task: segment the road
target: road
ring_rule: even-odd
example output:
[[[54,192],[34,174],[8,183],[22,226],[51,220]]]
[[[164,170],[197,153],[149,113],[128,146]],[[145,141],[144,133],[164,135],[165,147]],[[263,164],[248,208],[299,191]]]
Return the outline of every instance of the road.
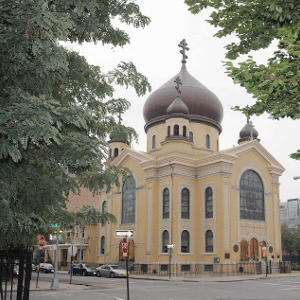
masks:
[[[270,278],[255,280],[228,282],[197,282],[148,280],[130,278],[130,300],[227,300],[300,300],[300,275],[299,277],[279,278]],[[73,283],[80,284],[89,285],[91,289],[80,290],[56,291],[52,290],[46,291],[32,291],[29,298],[33,300],[38,299],[48,300],[60,299],[85,300],[126,300],[126,279],[120,278],[110,279],[112,278],[105,278],[74,276]],[[69,282],[69,276],[59,274],[59,281],[65,283]],[[53,274],[41,274],[41,278],[51,281]]]

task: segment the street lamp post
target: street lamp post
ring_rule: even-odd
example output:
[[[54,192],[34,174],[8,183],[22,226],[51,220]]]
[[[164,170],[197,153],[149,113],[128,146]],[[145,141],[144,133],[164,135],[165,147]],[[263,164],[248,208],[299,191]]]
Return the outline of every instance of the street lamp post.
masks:
[[[57,224],[56,242],[56,247],[55,258],[55,262],[54,279],[53,277],[51,287],[54,288],[59,288],[59,280],[57,276],[58,264],[58,234],[59,228]]]

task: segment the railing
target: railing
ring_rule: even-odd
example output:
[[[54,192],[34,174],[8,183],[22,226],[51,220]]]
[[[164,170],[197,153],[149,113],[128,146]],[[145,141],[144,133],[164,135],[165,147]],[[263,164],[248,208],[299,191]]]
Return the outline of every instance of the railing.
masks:
[[[191,278],[217,276],[229,276],[240,275],[261,274],[261,268],[262,270],[261,262],[235,262],[231,263],[217,263],[213,264],[205,263],[171,263],[171,265],[167,263],[135,263],[130,273],[138,275],[159,276],[169,276],[171,272],[171,277],[187,277]],[[171,271],[169,268],[171,267]]]
[[[29,296],[30,284],[32,268],[32,247],[29,247],[25,250],[12,250],[8,252],[6,251],[0,251],[0,294],[1,300],[11,299],[24,300],[29,300]]]

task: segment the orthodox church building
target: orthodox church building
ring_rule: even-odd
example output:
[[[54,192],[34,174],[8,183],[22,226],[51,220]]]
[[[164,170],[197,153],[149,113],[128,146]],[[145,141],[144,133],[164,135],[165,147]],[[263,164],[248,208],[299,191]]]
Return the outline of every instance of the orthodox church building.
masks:
[[[179,45],[183,56],[181,69],[177,74],[150,95],[144,105],[143,112],[147,137],[147,152],[132,149],[127,141],[112,135],[109,144],[109,157],[106,165],[129,167],[135,180],[124,184],[120,190],[114,189],[107,193],[102,191],[99,206],[102,212],[108,211],[117,217],[117,224],[99,225],[98,234],[99,252],[97,257],[98,263],[116,262],[124,259],[120,240],[114,237],[115,230],[134,230],[134,235],[129,244],[129,259],[137,263],[169,262],[168,245],[174,244],[172,255],[172,262],[181,263],[191,263],[236,262],[262,259],[267,249],[267,259],[281,260],[281,240],[279,198],[279,178],[285,169],[260,143],[257,132],[247,118],[247,124],[241,130],[238,146],[224,150],[219,150],[219,137],[222,131],[223,106],[217,96],[189,73],[187,69],[186,55],[187,45],[184,39]]]

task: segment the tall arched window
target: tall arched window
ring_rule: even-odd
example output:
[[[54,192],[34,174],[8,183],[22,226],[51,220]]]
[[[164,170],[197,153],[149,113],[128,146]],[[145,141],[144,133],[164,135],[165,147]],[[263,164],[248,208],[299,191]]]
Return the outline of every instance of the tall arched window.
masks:
[[[186,126],[183,126],[183,136],[186,137],[187,131],[187,130]]]
[[[169,197],[169,189],[167,188],[166,187],[163,191],[163,219],[168,219],[169,217],[169,210],[170,206]]]
[[[213,218],[213,192],[211,187],[207,187],[205,191],[205,217],[208,218]]]
[[[105,238],[103,235],[101,238],[101,241],[100,254],[104,254],[105,252]]]
[[[152,149],[156,149],[156,137],[154,134],[152,137]]]
[[[260,177],[255,171],[251,170],[246,170],[242,175],[240,182],[240,218],[242,219],[261,220],[265,220],[264,205],[264,190],[262,182]]]
[[[167,128],[167,137],[170,137],[171,132],[169,131],[171,131],[171,127],[169,125]]]
[[[190,252],[189,245],[190,236],[188,231],[186,230],[184,230],[181,235],[181,252],[184,253],[188,253]]]
[[[189,215],[190,207],[189,208],[190,203],[189,198],[190,198],[189,191],[187,188],[183,188],[181,194],[181,218],[184,219],[189,219]]]
[[[206,138],[206,148],[209,149],[210,149],[210,137],[207,133]]]
[[[193,142],[193,132],[190,131],[189,134],[189,141],[192,142]]]
[[[169,232],[166,230],[164,230],[162,236],[162,252],[168,252],[168,250],[167,246],[169,243]]]
[[[174,136],[179,136],[179,125],[174,125]]]
[[[118,155],[118,148],[115,148],[114,151],[114,157],[117,157]]]
[[[102,204],[102,213],[104,213],[108,210],[106,210],[106,205],[107,205],[105,200]],[[103,220],[102,222],[102,226],[105,226],[105,222]]]
[[[122,223],[134,223],[135,221],[135,212],[136,192],[136,187],[135,180],[132,178],[128,183],[124,183],[123,185],[122,196]]]
[[[213,251],[213,232],[211,230],[207,230],[205,234],[205,252],[212,253]]]

